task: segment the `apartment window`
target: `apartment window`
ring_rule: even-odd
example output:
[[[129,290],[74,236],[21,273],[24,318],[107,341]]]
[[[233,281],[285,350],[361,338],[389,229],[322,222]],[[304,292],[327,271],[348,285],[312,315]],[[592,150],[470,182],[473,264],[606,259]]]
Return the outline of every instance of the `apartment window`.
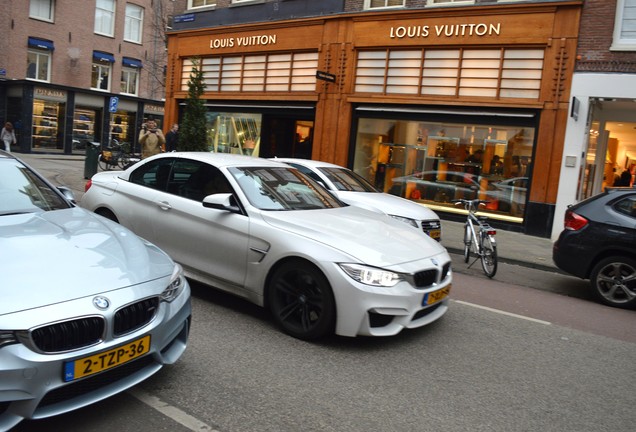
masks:
[[[124,57],[122,60],[122,69],[120,87],[120,92],[127,94],[136,95],[138,94],[139,72],[142,66],[141,60]]]
[[[124,35],[124,40],[131,42],[138,43],[142,42],[143,14],[143,9],[139,6],[131,4],[126,4],[126,11]]]
[[[636,51],[636,0],[617,0],[616,11],[616,16],[614,28],[613,42],[610,50]]]
[[[50,53],[42,51],[28,50],[27,53],[27,69],[26,78],[40,81],[49,82],[50,80],[50,62],[51,58]]]
[[[94,29],[95,33],[110,36],[114,36],[114,28],[115,6],[115,0],[97,0],[95,14],[95,27]]]
[[[391,7],[405,7],[405,0],[365,0],[364,5],[364,9],[386,8]]]
[[[188,0],[188,9],[190,9],[209,6],[216,6],[216,0]]]
[[[91,79],[91,87],[92,89],[108,91],[110,90],[112,66],[115,57],[111,54],[98,51],[93,51],[93,59]]]
[[[49,21],[53,21],[54,17],[54,10],[55,0],[30,0],[29,17],[41,20]]]

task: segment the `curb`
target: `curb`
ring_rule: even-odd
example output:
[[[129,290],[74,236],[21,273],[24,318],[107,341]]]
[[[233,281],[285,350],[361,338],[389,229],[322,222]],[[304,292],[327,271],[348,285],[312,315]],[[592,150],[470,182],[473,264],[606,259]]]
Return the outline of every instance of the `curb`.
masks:
[[[547,272],[563,274],[564,275],[569,275],[556,267],[551,265],[544,264],[526,261],[517,259],[498,256],[498,262],[507,264],[516,265],[522,267],[534,269],[543,271]],[[457,255],[463,258],[463,249],[452,247],[446,247],[449,254]]]

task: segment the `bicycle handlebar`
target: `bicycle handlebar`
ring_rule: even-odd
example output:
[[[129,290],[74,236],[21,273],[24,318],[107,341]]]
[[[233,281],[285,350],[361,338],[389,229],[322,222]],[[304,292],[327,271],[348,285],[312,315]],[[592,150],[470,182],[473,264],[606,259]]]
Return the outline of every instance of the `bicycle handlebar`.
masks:
[[[485,204],[483,205],[490,203],[490,201],[483,200],[479,199],[454,199],[449,202],[456,204],[455,205],[462,203],[468,211],[469,210],[475,209],[480,205]]]

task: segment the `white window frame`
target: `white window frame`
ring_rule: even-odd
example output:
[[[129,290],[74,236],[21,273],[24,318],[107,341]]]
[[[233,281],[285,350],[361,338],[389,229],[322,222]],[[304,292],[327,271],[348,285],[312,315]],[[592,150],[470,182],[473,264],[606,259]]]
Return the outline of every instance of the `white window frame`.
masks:
[[[114,36],[114,30],[116,7],[116,0],[96,0],[94,33],[111,37]]]
[[[615,51],[636,51],[636,37],[632,39],[623,38],[622,34],[626,24],[626,21],[629,20],[633,27],[636,27],[636,0],[617,0],[616,9],[615,25],[614,26],[613,41],[610,50]],[[626,17],[626,11],[629,7],[631,13]]]
[[[29,17],[35,19],[50,22],[54,22],[54,18],[55,0],[30,0],[29,11]]]
[[[127,94],[137,96],[139,89],[139,80],[140,76],[139,69],[128,67],[122,67],[120,86],[120,92],[123,94]],[[131,85],[130,81],[134,76],[134,92],[129,92],[130,87]]]
[[[50,82],[51,70],[51,53],[48,51],[44,51],[32,49],[28,49],[27,52],[27,59],[30,53],[36,56],[36,78],[29,78],[27,75],[27,79],[35,81],[44,82]],[[38,73],[37,73],[40,68],[41,58],[47,58],[47,76],[45,80],[38,79],[37,77]]]
[[[400,5],[391,5],[387,6],[387,4],[388,0],[384,0],[384,5],[382,6],[372,6],[371,4],[371,0],[364,0],[363,9],[368,10],[382,9],[403,8],[405,7],[405,0],[402,0],[402,4]]]
[[[194,0],[188,0],[187,3],[187,9],[196,9],[210,7],[215,7],[216,5],[216,0],[197,0],[203,2],[203,4],[199,5],[193,5]]]
[[[452,4],[474,4],[476,0],[428,0],[427,6],[438,6]],[[510,0],[505,0],[508,1]]]
[[[93,86],[92,75],[91,76],[91,89],[101,91],[109,92],[111,87],[112,75],[112,63],[105,64],[101,62],[97,62],[93,61],[91,71],[91,75],[93,72],[93,70],[96,66],[98,69],[98,76],[103,76],[103,71],[108,71],[108,79],[107,88],[101,88],[101,81],[98,82],[96,86]]]
[[[142,42],[143,29],[144,9],[140,6],[129,3],[127,3],[125,13],[124,40],[130,42],[141,44]]]

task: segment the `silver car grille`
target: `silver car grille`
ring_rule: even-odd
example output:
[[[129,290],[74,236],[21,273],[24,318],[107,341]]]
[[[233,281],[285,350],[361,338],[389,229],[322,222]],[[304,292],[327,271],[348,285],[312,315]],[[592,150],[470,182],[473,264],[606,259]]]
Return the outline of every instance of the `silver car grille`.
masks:
[[[441,269],[431,269],[418,272],[413,275],[413,283],[416,288],[425,288],[442,281],[447,277],[449,272],[451,263],[447,262]]]
[[[31,338],[37,349],[45,353],[49,353],[69,351],[92,345],[98,343],[102,338],[104,334],[105,322],[103,317],[91,316],[57,323],[38,328],[31,331]]]
[[[114,330],[114,336],[120,336],[138,329],[150,322],[157,312],[159,304],[159,297],[152,297],[129,305],[117,311],[115,315]]]
[[[37,328],[31,331],[31,339],[36,349],[43,353],[53,353],[70,351],[79,349],[99,343],[105,335],[105,317],[97,316],[90,316],[56,323]],[[116,311],[114,318],[113,332],[114,336],[120,336],[136,330],[148,324],[154,317],[158,309],[159,303],[159,297],[152,297],[130,304]]]
[[[440,230],[441,228],[441,222],[437,220],[422,220],[421,222],[422,226],[422,230],[426,233],[427,233],[432,230]]]

